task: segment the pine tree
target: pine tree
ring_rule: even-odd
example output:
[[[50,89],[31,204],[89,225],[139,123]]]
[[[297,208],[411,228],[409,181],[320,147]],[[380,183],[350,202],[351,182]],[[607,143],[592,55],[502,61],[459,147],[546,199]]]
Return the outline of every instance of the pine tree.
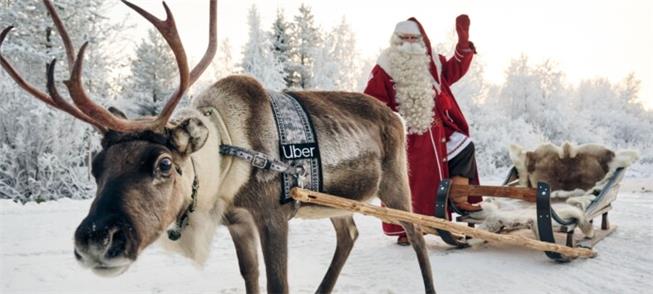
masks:
[[[120,104],[128,114],[132,114],[138,116],[148,116],[157,115],[160,111],[171,93],[175,90],[178,71],[174,55],[165,40],[156,29],[153,28],[148,30],[147,37],[143,39],[136,49],[136,57],[131,60],[131,71],[128,82],[124,83],[120,99]]]
[[[291,45],[290,24],[285,19],[282,11],[278,9],[277,15],[272,27],[272,31],[270,36],[272,44],[272,50],[275,60],[282,66],[284,73],[284,79],[287,89],[293,85],[291,77],[295,75],[291,61]]]
[[[314,22],[314,17],[309,6],[302,4],[299,9],[299,15],[295,16],[292,33],[292,50],[291,50],[293,66],[293,76],[290,77],[292,81],[292,87],[307,89],[314,88],[313,80],[314,64],[315,56],[322,44],[322,37],[319,29]]]
[[[243,49],[243,59],[241,65],[244,72],[250,74],[260,81],[265,87],[274,90],[280,90],[285,88],[283,67],[277,61],[272,53],[272,45],[268,35],[261,29],[260,18],[255,5],[250,8],[248,19],[249,31],[249,38]]]

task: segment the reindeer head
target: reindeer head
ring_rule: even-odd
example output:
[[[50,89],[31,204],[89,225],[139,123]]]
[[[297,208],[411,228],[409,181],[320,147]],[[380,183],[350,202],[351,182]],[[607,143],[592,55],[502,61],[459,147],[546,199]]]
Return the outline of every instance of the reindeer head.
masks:
[[[54,80],[55,59],[48,66],[47,94],[26,82],[17,72],[4,56],[0,55],[0,64],[18,84],[22,88],[40,100],[77,118],[92,125],[103,134],[102,149],[93,160],[92,172],[97,184],[96,196],[87,215],[75,232],[75,256],[82,265],[101,275],[118,275],[125,271],[143,249],[154,241],[177,217],[187,206],[192,190],[194,171],[190,154],[201,148],[208,136],[208,130],[200,119],[191,117],[177,123],[168,123],[174,109],[188,88],[196,81],[212,60],[216,50],[216,0],[210,0],[209,45],[202,60],[190,72],[185,52],[170,10],[164,2],[167,20],[160,20],[142,9],[124,0],[122,1],[153,24],[163,36],[173,51],[180,74],[180,86],[174,91],[158,117],[130,120],[117,110],[107,110],[92,101],[83,89],[81,75],[84,53],[89,43],[84,43],[75,57],[75,50],[59,17],[50,0],[43,0],[64,43],[71,78],[64,82],[75,105],[70,104],[57,91]],[[0,35],[0,46],[12,28],[8,27]]]

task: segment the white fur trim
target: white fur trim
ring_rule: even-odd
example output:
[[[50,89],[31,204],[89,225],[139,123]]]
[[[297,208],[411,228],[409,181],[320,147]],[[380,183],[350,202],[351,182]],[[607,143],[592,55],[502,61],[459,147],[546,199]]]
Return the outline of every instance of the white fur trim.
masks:
[[[616,152],[615,153],[615,157],[611,163],[611,168],[625,167],[629,166],[633,163],[639,159],[639,152],[638,152],[634,150],[620,150]]]
[[[585,194],[585,191],[581,189],[575,189],[572,191],[559,190],[551,192],[551,198],[567,199],[572,197],[581,196]]]
[[[394,33],[399,34],[421,35],[419,28],[415,22],[411,21],[403,21],[398,23],[397,23],[394,30]]]
[[[470,138],[463,134],[459,132],[453,132],[446,144],[447,152],[447,159],[449,160],[455,157],[473,141]]]
[[[524,187],[528,186],[528,181],[526,163],[526,152],[522,146],[515,144],[511,144],[509,147],[509,155],[514,165],[517,170],[519,177],[519,185]]]

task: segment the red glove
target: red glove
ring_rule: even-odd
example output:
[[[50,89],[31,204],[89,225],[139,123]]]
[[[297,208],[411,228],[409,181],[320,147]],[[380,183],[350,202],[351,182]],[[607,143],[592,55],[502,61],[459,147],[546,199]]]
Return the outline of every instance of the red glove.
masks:
[[[458,44],[459,44],[464,48],[468,48],[469,36],[469,32],[470,20],[468,16],[464,14],[460,15],[456,18],[456,29],[458,37]]]

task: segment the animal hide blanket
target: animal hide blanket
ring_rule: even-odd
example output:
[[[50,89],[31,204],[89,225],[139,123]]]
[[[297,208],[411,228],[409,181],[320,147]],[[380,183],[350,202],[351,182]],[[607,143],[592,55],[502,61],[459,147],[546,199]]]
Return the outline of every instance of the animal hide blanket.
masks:
[[[617,169],[627,167],[638,159],[637,151],[627,150],[613,151],[596,144],[589,144],[577,146],[567,143],[557,146],[549,143],[542,145],[531,151],[524,150],[520,145],[510,145],[510,156],[519,175],[518,186],[533,187],[540,181],[548,183],[551,188],[551,207],[562,219],[576,219],[578,226],[585,236],[591,238],[594,234],[592,225],[586,217],[585,212],[588,206],[597,196]],[[482,220],[481,227],[493,232],[509,231],[520,229],[531,229],[537,237],[536,210],[535,203],[515,199],[496,197],[486,197],[482,203],[482,211],[470,214],[472,218]]]

